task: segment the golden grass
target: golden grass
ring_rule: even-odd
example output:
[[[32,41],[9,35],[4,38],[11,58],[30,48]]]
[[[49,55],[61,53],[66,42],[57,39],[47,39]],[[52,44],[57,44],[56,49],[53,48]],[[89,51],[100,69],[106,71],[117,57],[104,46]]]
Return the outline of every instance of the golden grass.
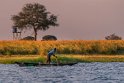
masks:
[[[73,40],[67,41],[68,40],[64,41],[0,41],[0,54],[3,55],[38,55],[36,54],[46,55],[50,49],[54,48],[55,46],[57,49],[57,54],[87,54],[85,55],[92,54],[105,54],[107,55],[112,54],[116,55],[114,54],[124,54],[124,41],[122,40],[98,40],[96,41],[92,40],[88,41],[80,40]]]

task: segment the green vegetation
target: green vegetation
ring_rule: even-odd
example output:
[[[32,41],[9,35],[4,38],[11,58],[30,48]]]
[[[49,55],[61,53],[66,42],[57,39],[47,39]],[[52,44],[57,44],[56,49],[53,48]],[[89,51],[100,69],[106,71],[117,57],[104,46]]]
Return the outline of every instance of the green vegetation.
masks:
[[[64,63],[79,62],[124,62],[124,56],[122,55],[86,55],[88,56],[84,55],[58,55],[58,59],[60,63]],[[12,64],[16,62],[40,62],[45,63],[46,61],[46,56],[32,55],[33,56],[29,55],[31,56],[27,55],[25,56],[21,56],[15,55],[17,56],[13,55],[15,56],[1,56],[0,59],[0,63],[5,64]],[[55,58],[53,56],[52,58],[52,62],[56,63],[57,62]]]
[[[84,55],[68,55],[70,56],[65,56],[66,58],[70,58],[71,61],[71,58],[76,60],[78,62],[124,62],[124,55],[86,55],[88,56]]]
[[[29,55],[31,56],[25,55],[27,56],[1,56],[0,59],[0,63],[5,64],[12,64],[16,62],[44,62],[45,58],[41,58],[38,56],[33,56]]]

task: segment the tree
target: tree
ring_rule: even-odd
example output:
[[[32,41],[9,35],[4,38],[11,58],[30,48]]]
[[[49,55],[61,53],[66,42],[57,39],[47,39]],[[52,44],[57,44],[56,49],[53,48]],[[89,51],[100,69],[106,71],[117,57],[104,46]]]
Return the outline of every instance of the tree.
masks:
[[[24,29],[28,30],[26,29],[33,29],[34,33],[34,37],[36,41],[37,39],[37,33],[40,29],[41,30],[45,31],[51,27],[49,26],[58,26],[57,20],[57,16],[54,16],[56,15],[49,13],[51,12],[47,12],[47,10],[44,5],[43,5],[36,3],[32,3],[34,4],[28,3],[30,4],[26,4],[22,9],[23,10],[16,15],[13,15],[12,18],[13,23],[14,21],[14,26],[16,26],[20,29],[22,30]]]
[[[34,40],[35,38],[31,36],[28,36],[21,39],[22,40]]]
[[[121,40],[122,38],[116,35],[114,34],[116,33],[109,35],[111,36],[106,36],[105,39],[108,40]]]
[[[42,40],[57,40],[57,38],[55,36],[51,35],[47,35],[45,36],[44,37],[43,35]]]

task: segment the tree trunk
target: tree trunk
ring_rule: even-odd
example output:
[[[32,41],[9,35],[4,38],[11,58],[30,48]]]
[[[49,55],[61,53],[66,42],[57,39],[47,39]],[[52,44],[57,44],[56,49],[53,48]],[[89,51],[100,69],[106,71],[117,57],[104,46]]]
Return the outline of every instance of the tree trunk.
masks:
[[[36,42],[37,39],[37,29],[34,28],[34,36]]]

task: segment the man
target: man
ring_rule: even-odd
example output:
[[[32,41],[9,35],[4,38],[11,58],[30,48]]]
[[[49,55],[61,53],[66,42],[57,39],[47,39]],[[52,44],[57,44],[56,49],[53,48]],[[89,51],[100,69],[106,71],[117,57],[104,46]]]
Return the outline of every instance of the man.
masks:
[[[52,49],[52,50],[48,52],[47,58],[47,62],[49,65],[51,61],[51,57],[52,55],[57,58],[57,56],[55,56],[56,48]]]

